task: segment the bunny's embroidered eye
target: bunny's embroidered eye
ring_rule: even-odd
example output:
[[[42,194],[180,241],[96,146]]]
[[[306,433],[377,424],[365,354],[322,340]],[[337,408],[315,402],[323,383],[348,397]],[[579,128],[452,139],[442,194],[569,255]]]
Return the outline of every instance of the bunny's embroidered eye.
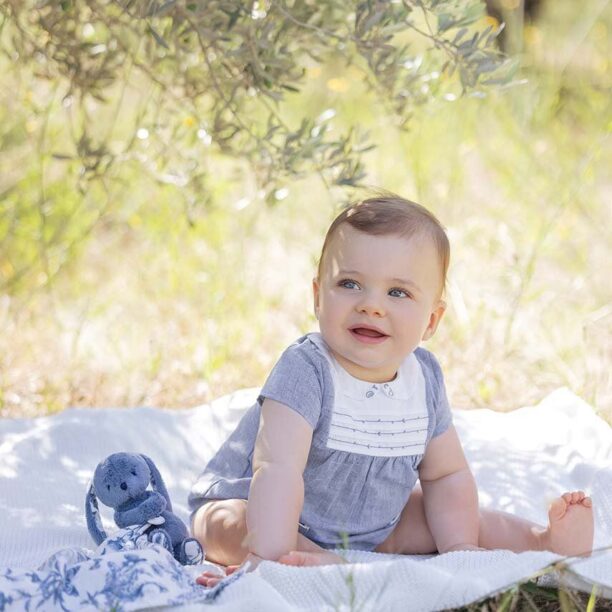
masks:
[[[111,489],[110,485],[107,485],[107,490],[110,491],[110,487]]]
[[[135,470],[131,470],[131,474],[135,476],[137,475],[136,471]]]

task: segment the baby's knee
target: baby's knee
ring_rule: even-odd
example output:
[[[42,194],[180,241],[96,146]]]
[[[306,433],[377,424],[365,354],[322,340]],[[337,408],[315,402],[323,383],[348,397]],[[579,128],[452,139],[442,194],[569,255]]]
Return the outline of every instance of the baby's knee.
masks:
[[[193,533],[203,546],[208,547],[224,540],[233,539],[232,536],[243,537],[246,530],[246,500],[230,499],[232,500],[220,500],[208,502],[196,512],[193,522]]]
[[[233,500],[218,500],[207,503],[196,512],[193,522],[193,534],[203,547],[207,560],[224,565],[241,564],[248,551],[245,545],[245,540],[247,532],[246,523],[246,500],[231,499]]]

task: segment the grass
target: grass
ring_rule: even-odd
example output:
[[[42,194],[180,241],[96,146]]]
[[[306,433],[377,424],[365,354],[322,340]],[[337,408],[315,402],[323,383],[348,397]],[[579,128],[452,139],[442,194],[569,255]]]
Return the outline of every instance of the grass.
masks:
[[[532,67],[527,84],[484,100],[441,101],[421,110],[414,118],[412,131],[400,135],[385,128],[389,118],[364,111],[361,122],[378,135],[379,149],[369,154],[369,184],[384,186],[429,205],[448,227],[453,252],[448,291],[449,310],[436,337],[429,344],[444,365],[450,398],[457,407],[487,406],[500,411],[535,403],[556,387],[567,386],[591,403],[605,419],[611,420],[609,363],[612,302],[608,279],[611,246],[607,236],[609,141],[602,119],[607,99],[598,83],[599,73],[552,75]],[[33,416],[73,406],[192,406],[241,387],[261,384],[285,344],[314,327],[309,291],[323,232],[344,194],[327,191],[313,179],[291,184],[288,197],[271,208],[264,205],[248,182],[233,184],[234,171],[221,171],[216,187],[223,202],[192,225],[173,206],[176,189],[154,186],[134,171],[128,178],[135,186],[124,195],[113,193],[113,205],[84,242],[68,247],[31,242],[27,248],[43,251],[47,267],[32,275],[30,287],[0,297],[0,415]],[[38,174],[33,169],[28,183],[36,198]],[[44,228],[33,227],[27,235],[36,237]]]
[[[559,562],[542,570],[537,577],[529,581],[516,585],[505,591],[460,609],[465,612],[511,612],[527,610],[539,612],[588,612],[612,610],[612,600],[603,598],[597,585],[593,585],[590,592],[572,589],[566,575],[567,569],[564,562]],[[547,586],[551,581],[558,586]]]
[[[602,600],[597,597],[596,591],[589,595],[582,592],[568,589],[545,588],[533,583],[525,583],[516,586],[506,592],[461,609],[467,612],[510,612],[528,610],[543,612],[586,612],[612,610],[612,605],[609,600]]]

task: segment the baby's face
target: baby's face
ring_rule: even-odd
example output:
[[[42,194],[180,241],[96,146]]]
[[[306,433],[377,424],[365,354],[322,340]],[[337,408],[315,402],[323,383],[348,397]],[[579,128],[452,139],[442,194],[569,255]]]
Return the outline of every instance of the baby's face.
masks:
[[[421,340],[429,338],[434,332],[445,308],[444,302],[440,299],[442,280],[439,256],[432,240],[425,236],[416,235],[410,238],[395,236],[372,236],[356,230],[346,223],[337,229],[325,254],[320,278],[313,281],[315,309],[323,338],[340,364],[354,377],[371,382],[385,382],[394,378],[401,363],[419,344]]]

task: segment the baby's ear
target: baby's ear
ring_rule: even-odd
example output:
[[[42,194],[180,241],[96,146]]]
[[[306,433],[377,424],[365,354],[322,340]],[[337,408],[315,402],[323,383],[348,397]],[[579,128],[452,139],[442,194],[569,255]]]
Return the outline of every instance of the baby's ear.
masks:
[[[439,300],[437,304],[430,314],[429,322],[425,331],[422,337],[422,340],[427,340],[433,336],[436,331],[439,324],[443,316],[446,309],[446,302],[443,300]]]
[[[93,482],[90,482],[87,492],[85,505],[87,526],[91,536],[98,546],[106,537],[106,534],[103,528],[100,516],[98,503],[94,487]]]
[[[314,277],[312,281],[313,295],[313,300],[314,312],[317,319],[319,318],[319,303],[320,289],[320,285],[318,277]]]

